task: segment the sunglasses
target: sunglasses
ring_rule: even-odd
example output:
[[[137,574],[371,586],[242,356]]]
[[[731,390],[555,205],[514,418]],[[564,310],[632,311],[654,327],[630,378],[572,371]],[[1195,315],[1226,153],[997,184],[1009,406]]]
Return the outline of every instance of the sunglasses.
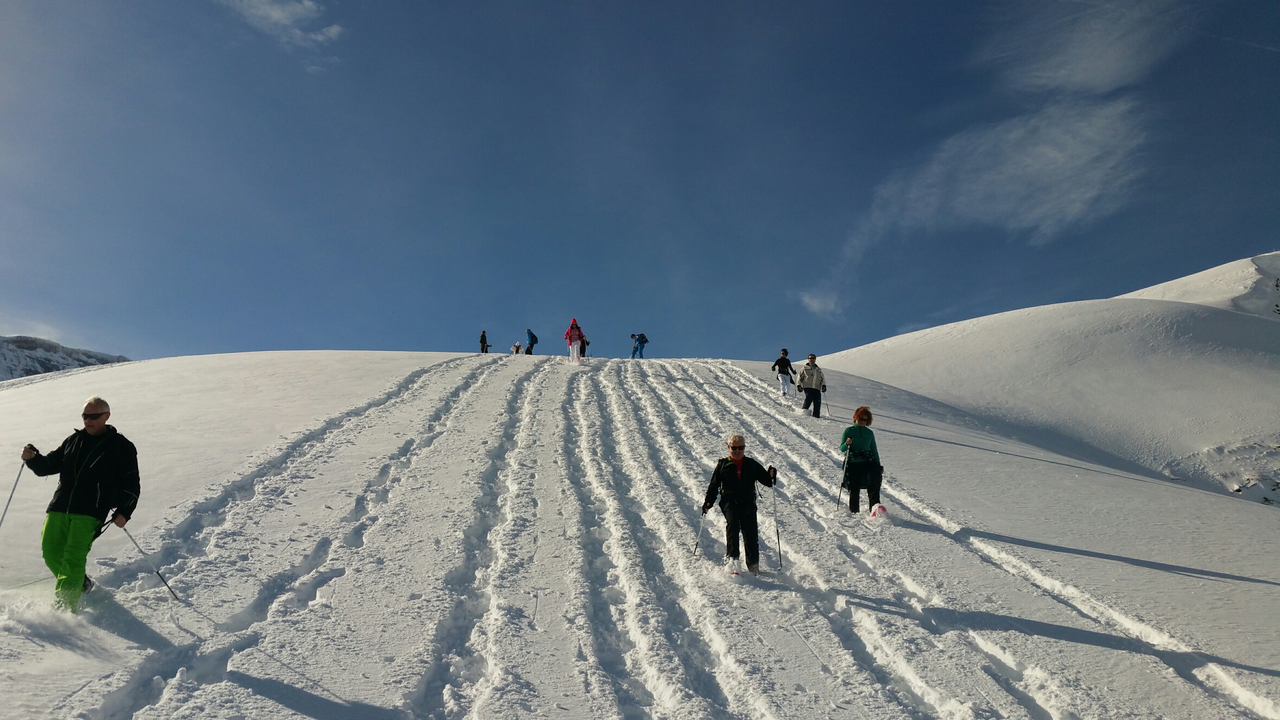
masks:
[[[89,413],[82,413],[82,420],[98,420],[109,413],[105,412]]]
[[[732,445],[728,447],[732,451],[740,451],[745,450],[745,445]]]

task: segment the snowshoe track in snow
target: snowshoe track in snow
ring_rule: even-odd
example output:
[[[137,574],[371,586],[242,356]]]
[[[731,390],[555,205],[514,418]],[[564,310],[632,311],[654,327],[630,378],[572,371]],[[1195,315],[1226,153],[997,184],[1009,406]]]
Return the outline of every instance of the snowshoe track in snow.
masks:
[[[727,361],[590,361],[574,366],[553,357],[462,357],[416,371],[382,394],[292,439],[212,493],[180,510],[177,522],[138,538],[186,602],[172,604],[144,561],[123,562],[98,580],[112,592],[85,613],[96,626],[133,643],[125,668],[90,682],[53,705],[58,715],[111,718],[288,716],[457,719],[475,717],[1056,719],[1127,717],[1280,718],[1274,703],[1235,680],[1236,669],[1199,653],[1125,608],[1114,607],[965,528],[888,476],[884,490],[893,520],[872,525],[835,506],[838,424],[796,415],[773,387]],[[721,569],[724,529],[718,508],[707,515],[699,552],[690,554],[709,473],[735,430],[746,435],[749,455],[779,468],[780,488],[759,490],[762,577],[727,579]],[[1090,667],[1143,678],[1163,704],[1115,693]]]

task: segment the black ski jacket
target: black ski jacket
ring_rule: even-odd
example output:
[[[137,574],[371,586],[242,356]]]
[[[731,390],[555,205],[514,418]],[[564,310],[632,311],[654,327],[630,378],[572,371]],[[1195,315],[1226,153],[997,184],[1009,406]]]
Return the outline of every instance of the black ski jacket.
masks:
[[[708,506],[715,501],[718,493],[721,499],[720,504],[722,511],[726,504],[732,503],[737,507],[754,509],[756,498],[754,483],[758,482],[767,487],[772,487],[774,483],[767,470],[757,461],[749,457],[745,457],[740,478],[736,465],[727,457],[721,459],[713,472],[704,503]]]
[[[46,512],[61,512],[95,517],[100,523],[105,521],[111,508],[128,520],[136,507],[141,489],[136,447],[112,426],[108,424],[101,435],[94,437],[82,429],[76,431],[64,441],[60,447],[47,455],[38,454],[25,463],[38,477],[60,473],[59,484]]]
[[[775,362],[771,368],[776,374],[780,375],[784,373],[794,376],[796,374],[789,359],[790,358],[780,356]]]

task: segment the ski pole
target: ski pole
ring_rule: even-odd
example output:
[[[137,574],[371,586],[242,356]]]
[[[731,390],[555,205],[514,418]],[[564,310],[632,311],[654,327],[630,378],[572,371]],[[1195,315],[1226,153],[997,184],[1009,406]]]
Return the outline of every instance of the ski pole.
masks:
[[[841,465],[842,473],[839,481],[836,508],[839,509],[840,505],[840,500],[842,495],[844,480],[844,471],[846,467],[848,459],[848,450],[846,450],[844,458]]]
[[[777,505],[776,501],[777,495],[776,487],[777,481],[775,475],[773,490],[773,508],[774,512],[776,540],[778,559],[778,568],[780,573],[783,568],[781,556],[781,547],[779,521],[779,516],[777,510]]]
[[[163,576],[153,563],[149,559],[146,554],[131,533],[124,527],[121,528],[139,551],[145,561],[151,566],[153,570],[174,598],[180,602],[181,600],[169,585]]]
[[[14,484],[7,502],[6,503],[3,513],[0,513],[0,525],[2,525],[4,518],[7,514],[10,504],[15,493],[23,471],[25,468],[25,460],[21,465]]]
[[[692,549],[692,554],[696,555],[697,550],[700,543],[700,539],[705,521],[706,511],[704,511],[701,518],[698,532],[695,544]]]

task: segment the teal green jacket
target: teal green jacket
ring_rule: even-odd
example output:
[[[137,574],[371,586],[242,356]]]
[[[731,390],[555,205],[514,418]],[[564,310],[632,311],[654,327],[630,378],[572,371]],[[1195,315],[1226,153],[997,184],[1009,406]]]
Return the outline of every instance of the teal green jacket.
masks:
[[[849,462],[873,462],[879,466],[881,463],[873,432],[868,427],[854,424],[844,431],[840,447],[841,451],[847,453],[846,457]]]

